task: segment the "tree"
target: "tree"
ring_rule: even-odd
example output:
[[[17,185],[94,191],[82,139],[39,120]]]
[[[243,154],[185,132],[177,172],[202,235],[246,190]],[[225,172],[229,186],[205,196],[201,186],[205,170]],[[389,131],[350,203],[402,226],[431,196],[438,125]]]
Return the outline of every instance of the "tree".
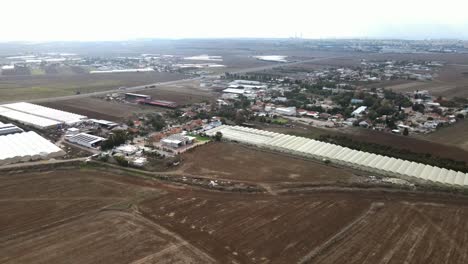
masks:
[[[216,131],[215,138],[216,141],[221,141],[221,140],[223,136],[223,134],[222,133],[218,131],[217,133]]]
[[[157,131],[161,131],[166,125],[166,123],[162,116],[160,115],[151,115],[149,119],[149,122],[153,128],[154,129]]]
[[[125,143],[128,138],[128,135],[126,131],[125,131],[119,130],[121,131],[115,131],[114,134],[110,135],[108,139],[103,142],[102,141],[101,148],[103,150],[108,150],[113,148],[113,147],[121,145]]]
[[[425,106],[422,104],[414,104],[412,107],[413,110],[416,111],[423,113],[424,113],[425,109]]]
[[[115,156],[114,158],[115,160],[120,166],[127,167],[129,166],[129,163],[124,157],[120,156]]]
[[[408,128],[404,128],[403,134],[404,136],[408,136],[409,134],[409,132]]]

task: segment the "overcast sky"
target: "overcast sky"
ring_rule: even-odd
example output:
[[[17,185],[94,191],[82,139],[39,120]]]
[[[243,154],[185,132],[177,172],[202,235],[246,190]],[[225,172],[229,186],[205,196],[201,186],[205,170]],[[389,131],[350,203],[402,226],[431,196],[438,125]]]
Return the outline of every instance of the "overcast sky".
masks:
[[[430,38],[461,38],[468,39],[468,0],[325,0],[231,0],[91,0],[8,0],[1,3],[1,20],[0,41],[17,41],[80,40],[84,41],[103,40],[120,40],[140,38],[183,38],[268,37],[293,37],[297,35],[305,38],[396,37],[417,39]]]

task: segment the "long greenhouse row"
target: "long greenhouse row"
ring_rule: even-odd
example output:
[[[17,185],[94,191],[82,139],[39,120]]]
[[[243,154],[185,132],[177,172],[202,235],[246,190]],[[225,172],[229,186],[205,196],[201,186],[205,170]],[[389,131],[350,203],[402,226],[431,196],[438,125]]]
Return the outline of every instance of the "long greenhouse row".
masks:
[[[34,160],[56,158],[66,154],[64,151],[51,142],[32,131],[26,132],[0,136],[0,165],[12,164],[13,163],[30,161]]]
[[[238,126],[230,126],[222,125],[206,132],[207,135],[214,136],[217,132],[221,132],[224,139],[258,146],[278,151],[289,153],[321,160],[329,160],[335,163],[388,176],[408,177],[412,177],[437,183],[462,186],[468,185],[468,174],[424,164],[409,161],[351,149],[346,147],[305,138]]]

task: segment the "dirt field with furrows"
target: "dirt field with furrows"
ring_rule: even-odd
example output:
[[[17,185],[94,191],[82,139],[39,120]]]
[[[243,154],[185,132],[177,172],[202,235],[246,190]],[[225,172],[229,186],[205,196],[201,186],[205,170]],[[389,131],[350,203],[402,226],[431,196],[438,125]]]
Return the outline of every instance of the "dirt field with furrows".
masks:
[[[365,201],[355,202],[341,198],[334,199],[291,197],[283,197],[279,198],[248,195],[226,195],[222,196],[205,193],[190,195],[170,195],[143,202],[140,207],[142,214],[155,222],[159,222],[187,238],[198,247],[209,252],[221,263],[293,263],[305,255],[313,248],[318,246],[330,236],[337,232],[344,226],[367,209],[369,202]]]
[[[102,119],[114,121],[120,121],[136,113],[155,112],[160,112],[165,110],[163,109],[154,107],[135,104],[129,104],[113,102],[109,102],[98,98],[79,98],[81,99],[76,99],[60,101],[41,103],[39,104],[41,105],[57,109],[87,116],[90,118]]]
[[[88,93],[117,89],[120,87],[129,87],[143,85],[158,82],[164,82],[182,79],[187,77],[181,74],[169,73],[156,73],[130,73],[108,74],[88,74],[66,75],[52,75],[30,76],[4,76],[0,77],[0,102],[8,102],[18,100],[28,100],[33,99],[55,97],[73,95],[77,92]]]
[[[46,173],[32,173],[25,175],[8,175],[0,176],[0,224],[2,228],[0,232],[1,263],[62,263],[67,262],[80,263],[215,263],[213,259],[191,245],[171,231],[132,212],[129,208],[143,199],[164,195],[165,191],[155,187],[153,182],[96,171],[80,171],[77,167],[76,171],[57,171]]]
[[[289,195],[253,194],[203,190],[188,186],[172,185],[114,170],[75,169],[0,175],[0,235],[0,263],[210,263],[464,263],[468,261],[468,251],[464,246],[468,241],[466,217],[468,217],[468,198],[437,194],[385,192],[381,190],[337,189],[318,190]]]
[[[468,227],[466,220],[468,216],[468,205],[449,206],[444,204],[436,203],[412,202],[401,201],[393,203],[376,203],[373,210],[364,217],[356,222],[345,232],[335,237],[328,247],[323,248],[311,257],[311,262],[318,263],[441,263],[466,263],[468,259],[468,252],[464,246],[468,241],[468,235],[465,231]],[[365,243],[372,246],[365,247]]]
[[[178,170],[185,174],[216,178],[228,179],[245,181],[268,182],[304,182],[326,184],[341,182],[350,182],[358,179],[356,172],[348,169],[336,168],[319,163],[314,161],[302,159],[294,156],[288,156],[277,153],[264,151],[257,148],[251,148],[243,145],[231,143],[212,143],[197,148],[182,155],[183,161],[183,166]],[[365,174],[363,171],[357,173]]]

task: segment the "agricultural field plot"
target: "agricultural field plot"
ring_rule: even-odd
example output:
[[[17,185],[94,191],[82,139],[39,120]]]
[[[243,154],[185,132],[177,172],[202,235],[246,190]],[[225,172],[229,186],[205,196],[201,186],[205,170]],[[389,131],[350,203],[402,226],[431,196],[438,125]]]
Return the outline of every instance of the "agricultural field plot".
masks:
[[[441,128],[434,132],[430,134],[422,136],[424,139],[435,142],[449,145],[456,146],[465,150],[468,151],[468,120],[465,119],[451,126]]]
[[[102,211],[58,226],[36,232],[8,242],[0,243],[5,254],[0,259],[1,263],[62,263],[72,260],[73,263],[207,263],[216,263],[212,258],[201,252],[168,230],[135,214],[111,211]]]
[[[143,85],[158,82],[164,82],[182,79],[187,77],[185,75],[173,73],[121,73],[117,74],[87,74],[65,75],[48,75],[26,76],[4,76],[0,77],[0,102],[8,102],[22,100],[29,100],[41,98],[49,98],[63,96],[73,95],[78,92],[83,93],[89,93],[117,89],[120,87],[129,87]]]
[[[278,153],[268,152],[234,143],[213,143],[198,147],[192,151],[187,152],[182,155],[183,160],[183,164],[179,171],[183,174],[235,180],[258,182],[306,182],[322,184],[329,184],[339,182],[348,182],[357,181],[361,178],[353,173],[356,171],[328,166],[314,161],[301,159],[293,156],[288,156]]]
[[[136,113],[157,112],[163,110],[154,107],[135,104],[127,104],[114,102],[110,102],[97,98],[87,97],[89,98],[83,98],[59,101],[48,102],[40,103],[40,105],[87,116],[90,118],[103,119],[113,121],[120,121],[131,116]]]
[[[388,133],[384,133],[367,129],[361,129],[358,128],[347,131],[351,135],[350,137],[354,140],[384,145],[400,149],[406,149],[420,153],[429,153],[435,156],[468,162],[468,152],[458,146],[450,146],[426,140],[422,140],[416,137],[407,137]]]
[[[7,172],[0,177],[0,223],[2,227],[0,234],[1,263],[72,263],[361,263],[463,263],[467,261],[468,253],[463,247],[468,241],[466,217],[468,217],[468,198],[438,194],[404,193],[350,189],[346,191],[330,189],[283,195],[237,193],[203,190],[186,186],[169,185],[116,170],[108,171],[75,168],[51,171],[15,174]]]
[[[186,105],[195,103],[199,103],[208,101],[209,102],[213,101],[215,97],[212,93],[210,88],[206,87],[200,87],[200,81],[188,81],[177,84],[157,86],[156,88],[139,91],[137,92],[140,93],[149,95],[155,100],[164,100],[176,102],[179,105]]]
[[[409,61],[409,60],[418,61],[426,60],[427,61],[439,61],[444,62],[448,64],[468,64],[468,54],[456,53],[405,53],[364,53],[357,56],[367,60],[375,60],[379,61],[386,60]]]
[[[213,259],[192,246],[176,234],[130,211],[131,204],[147,198],[165,194],[164,190],[155,188],[155,182],[93,170],[76,170],[60,170],[49,172],[4,175],[0,176],[0,208],[2,212],[0,219],[2,227],[0,233],[1,263],[63,263],[71,260],[75,263],[146,263],[150,262],[165,263],[216,263]]]
[[[369,208],[370,201],[358,201],[345,197],[316,196],[312,198],[292,197],[280,197],[228,194],[192,193],[192,195],[182,194],[170,195],[146,201],[140,204],[139,209],[142,214],[155,222],[159,223],[180,234],[196,246],[208,252],[220,263],[295,263],[312,249],[318,246],[324,241]]]
[[[355,223],[345,232],[334,237],[333,243],[317,252],[309,260],[315,263],[449,263],[466,263],[468,259],[468,252],[464,246],[468,241],[468,236],[465,231],[468,227],[466,220],[468,216],[468,204],[453,206],[437,203],[411,202],[401,201],[394,203],[381,203],[379,207]]]
[[[3,213],[0,222],[2,228],[0,232],[0,242],[5,238],[19,233],[28,232],[42,226],[53,224],[64,219],[76,217],[85,213],[100,209],[108,205],[125,201],[143,191],[137,186],[125,185],[104,174],[100,177],[94,178],[91,172],[83,171],[59,171],[46,173],[35,173],[24,175],[0,175],[0,207]]]
[[[344,193],[330,191],[298,196],[271,196],[251,195],[245,196],[235,195],[198,193],[169,195],[146,201],[140,204],[139,210],[144,215],[189,239],[193,244],[209,253],[221,263],[229,263],[233,261],[237,263],[405,263],[463,263],[467,261],[468,253],[463,247],[468,238],[465,231],[467,224],[463,221],[468,213],[466,199],[457,198],[437,199],[405,194],[373,193],[360,192]]]

